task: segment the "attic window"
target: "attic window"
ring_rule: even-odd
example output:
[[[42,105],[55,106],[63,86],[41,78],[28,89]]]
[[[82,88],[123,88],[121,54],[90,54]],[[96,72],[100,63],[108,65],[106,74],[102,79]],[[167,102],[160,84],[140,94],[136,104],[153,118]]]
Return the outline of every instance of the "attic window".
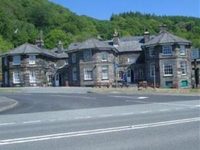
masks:
[[[172,55],[172,46],[170,45],[164,45],[162,48],[162,54],[165,55]]]
[[[29,64],[35,64],[36,62],[36,56],[34,55],[29,55]]]
[[[184,45],[180,45],[180,55],[186,55],[186,49]]]
[[[20,65],[21,61],[21,58],[18,54],[17,56],[13,56],[13,65]]]

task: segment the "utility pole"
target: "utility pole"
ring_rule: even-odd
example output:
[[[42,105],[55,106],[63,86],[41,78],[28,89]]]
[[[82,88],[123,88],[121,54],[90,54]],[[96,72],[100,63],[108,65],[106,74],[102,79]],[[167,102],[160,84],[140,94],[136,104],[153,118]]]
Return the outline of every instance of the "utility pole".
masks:
[[[154,71],[153,69],[154,73],[154,90],[156,87],[156,70],[155,72],[156,68],[154,63]]]

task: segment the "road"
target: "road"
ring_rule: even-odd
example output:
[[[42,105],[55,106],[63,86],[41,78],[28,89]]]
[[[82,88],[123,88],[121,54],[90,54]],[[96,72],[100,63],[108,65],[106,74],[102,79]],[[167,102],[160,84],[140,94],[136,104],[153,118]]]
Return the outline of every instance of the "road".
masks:
[[[56,95],[54,101],[59,101],[60,105],[56,105],[57,108],[50,110],[50,106],[38,108],[38,110],[36,107],[42,104],[42,99],[44,103],[49,102],[52,106],[57,103],[52,101],[52,95],[39,95],[30,95],[28,101],[35,98],[35,102],[31,102],[24,104],[25,99],[21,98],[20,105],[15,110],[11,110],[4,114],[0,115],[0,150],[36,150],[40,149],[45,150],[100,150],[160,150],[178,149],[185,150],[196,150],[200,149],[200,102],[199,97],[175,96],[171,96],[131,95],[104,95],[94,94],[90,95],[86,94],[80,95],[74,94],[60,94]],[[24,97],[20,94],[16,95],[6,95],[9,97],[16,98]],[[28,105],[32,103],[36,104],[32,108]],[[29,111],[22,106],[30,107],[30,111]],[[58,110],[61,106],[63,104],[62,110]]]

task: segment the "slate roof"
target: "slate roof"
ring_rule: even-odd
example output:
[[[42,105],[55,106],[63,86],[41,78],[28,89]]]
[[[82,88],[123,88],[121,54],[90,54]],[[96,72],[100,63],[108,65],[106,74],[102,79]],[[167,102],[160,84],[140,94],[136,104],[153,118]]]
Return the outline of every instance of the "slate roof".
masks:
[[[3,55],[14,55],[29,54],[40,54],[47,55],[52,57],[56,57],[51,52],[45,49],[40,48],[35,45],[29,44],[30,43],[26,43],[22,45],[21,45],[18,47],[17,47],[6,53]]]
[[[93,49],[93,48],[101,50],[112,50],[114,47],[110,45],[106,42],[104,41],[100,41],[96,39],[92,38],[93,39],[89,39],[81,43],[74,43],[70,44],[68,48],[68,52],[80,50],[87,49]]]
[[[55,53],[45,49],[38,47],[38,46],[27,43],[26,43],[22,45],[18,47],[17,47],[6,53],[3,55],[15,55],[30,54],[37,54],[44,55],[49,57],[60,58],[65,58],[69,56],[66,53],[58,54]]]
[[[164,32],[162,32],[160,33],[152,39],[143,45],[146,46],[157,45],[161,44],[162,46],[162,44],[171,43],[183,43],[188,45],[192,43],[191,42],[187,40],[174,35],[166,31]]]
[[[119,52],[128,52],[137,51],[141,51],[142,49],[141,50],[142,43],[138,42],[140,41],[133,40],[135,41],[128,41],[120,42],[119,46],[115,47],[118,51]]]

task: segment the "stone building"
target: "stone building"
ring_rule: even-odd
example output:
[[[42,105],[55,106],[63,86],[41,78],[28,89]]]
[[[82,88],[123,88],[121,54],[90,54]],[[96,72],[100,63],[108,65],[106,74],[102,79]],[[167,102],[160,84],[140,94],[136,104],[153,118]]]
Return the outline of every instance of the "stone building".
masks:
[[[99,86],[103,85],[110,86],[114,81],[116,77],[115,75],[115,71],[114,67],[116,56],[116,50],[106,42],[97,40],[98,39],[89,39],[81,43],[72,43],[69,47],[67,51],[67,52],[69,56],[69,85],[72,86]]]
[[[191,54],[192,62],[192,87],[200,87],[200,49],[196,48],[193,48],[192,51],[192,56]]]
[[[146,42],[142,47],[143,50],[145,55],[145,63],[146,81],[149,83],[158,87],[177,88],[186,88],[191,87],[191,42],[176,36],[168,32],[167,31],[165,26],[161,26],[160,33],[153,38]]]
[[[58,74],[59,67],[58,62],[62,60],[63,62],[63,60],[67,63],[67,62],[68,54],[62,55],[58,53],[54,53],[44,49],[39,46],[26,43],[2,55],[2,63],[3,81],[3,85],[4,87],[17,86],[40,86],[55,85],[57,80],[61,83],[62,78],[56,78],[56,74]]]
[[[133,84],[138,83],[138,81],[141,81],[145,79],[144,72],[144,56],[142,52],[141,46],[143,45],[144,41],[144,37],[142,36],[129,37],[125,37],[119,38],[120,37],[116,34],[114,34],[113,40],[109,41],[109,44],[113,46],[117,51],[117,58],[118,62],[116,62],[117,64],[117,72],[118,80],[123,80],[128,83]]]

